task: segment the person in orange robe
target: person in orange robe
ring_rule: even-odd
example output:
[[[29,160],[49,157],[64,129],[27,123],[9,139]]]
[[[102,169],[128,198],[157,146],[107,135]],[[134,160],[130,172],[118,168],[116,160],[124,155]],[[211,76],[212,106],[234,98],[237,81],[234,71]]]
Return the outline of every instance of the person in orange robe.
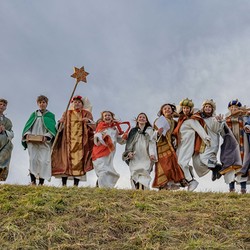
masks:
[[[74,186],[78,186],[80,180],[86,180],[86,173],[93,169],[92,158],[91,158],[94,142],[93,143],[95,125],[93,121],[93,117],[90,111],[86,109],[89,104],[88,100],[85,97],[85,99],[78,95],[72,98],[72,109],[70,109],[65,113],[63,115],[59,122],[59,131],[58,138],[53,146],[52,157],[52,175],[56,177],[62,177],[62,185],[65,186],[67,185],[67,178],[74,179]]]
[[[155,163],[155,175],[152,187],[156,188],[169,190],[173,189],[177,189],[181,186],[183,187],[187,185],[184,174],[181,168],[178,163],[177,156],[175,151],[173,138],[172,134],[177,123],[173,118],[174,114],[176,114],[176,108],[174,104],[167,103],[162,105],[158,114],[159,117],[163,116],[168,124],[169,128],[164,136],[162,127],[156,127],[157,121],[156,119],[154,127],[158,130],[157,151],[158,157],[158,162]]]

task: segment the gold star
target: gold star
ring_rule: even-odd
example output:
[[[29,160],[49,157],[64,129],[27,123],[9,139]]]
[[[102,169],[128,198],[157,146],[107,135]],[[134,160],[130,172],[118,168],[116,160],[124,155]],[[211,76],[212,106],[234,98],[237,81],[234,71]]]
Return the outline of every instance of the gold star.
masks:
[[[89,73],[84,70],[84,67],[79,68],[81,69],[74,67],[74,72],[71,76],[71,77],[76,78],[76,79],[77,84],[78,82],[82,81],[86,83],[87,83],[87,81],[86,77]]]

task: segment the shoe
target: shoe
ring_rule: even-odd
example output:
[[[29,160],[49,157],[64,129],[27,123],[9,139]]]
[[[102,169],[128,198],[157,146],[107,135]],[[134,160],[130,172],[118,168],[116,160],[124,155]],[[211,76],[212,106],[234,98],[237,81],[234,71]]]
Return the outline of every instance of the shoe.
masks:
[[[190,180],[188,187],[188,191],[194,191],[197,187],[199,183],[197,182],[199,181],[193,180],[191,182]]]
[[[241,189],[241,194],[246,194],[246,189]]]
[[[220,179],[222,175],[221,176],[220,172],[222,168],[222,165],[221,164],[217,164],[215,168],[216,168],[217,173],[216,174],[216,179]]]
[[[235,189],[229,189],[229,193],[230,192],[234,193],[235,191]]]
[[[216,166],[215,167],[211,169],[212,173],[212,181],[216,181],[215,180],[220,178],[222,175],[218,172],[220,171],[222,167],[221,164],[216,164]]]
[[[212,181],[215,181],[217,178],[217,173],[215,169],[212,169],[212,179],[211,177]]]

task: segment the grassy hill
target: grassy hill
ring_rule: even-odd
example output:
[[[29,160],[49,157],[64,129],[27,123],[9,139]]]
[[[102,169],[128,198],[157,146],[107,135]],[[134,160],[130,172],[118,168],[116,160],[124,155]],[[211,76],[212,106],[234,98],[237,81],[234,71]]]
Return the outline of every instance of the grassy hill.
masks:
[[[150,249],[154,250],[161,249],[250,249],[250,194],[245,195],[218,193],[203,193],[180,191],[143,191],[108,189],[65,187],[61,188],[55,187],[41,187],[9,185],[0,185],[0,249],[118,249],[134,250],[139,249]]]

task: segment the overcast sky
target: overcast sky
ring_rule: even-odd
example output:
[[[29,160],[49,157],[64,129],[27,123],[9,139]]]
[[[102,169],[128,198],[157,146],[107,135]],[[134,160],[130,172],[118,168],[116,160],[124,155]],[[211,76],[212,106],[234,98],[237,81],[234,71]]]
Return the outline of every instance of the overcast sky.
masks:
[[[161,104],[168,102],[178,103],[185,97],[192,98],[197,109],[205,99],[214,99],[217,104],[217,113],[227,113],[227,103],[232,99],[237,98],[249,107],[250,101],[248,97],[250,73],[250,1],[246,0],[100,0],[42,0],[38,1],[28,0],[0,0],[0,67],[1,97],[9,101],[6,115],[12,120],[15,137],[9,176],[6,183],[19,184],[29,184],[28,167],[28,152],[23,150],[20,142],[22,129],[31,112],[37,109],[36,100],[38,95],[43,94],[49,97],[48,109],[56,115],[56,119],[60,118],[66,107],[75,83],[74,79],[70,77],[74,67],[84,66],[86,71],[90,73],[87,79],[88,83],[79,83],[76,94],[88,97],[93,106],[93,116],[96,121],[102,110],[111,110],[123,121],[128,120],[134,125],[133,119],[140,112],[146,112],[153,123]],[[121,155],[125,146],[119,146],[115,158],[116,169],[121,175],[118,185],[119,188],[130,188],[128,167],[121,160]],[[216,182],[210,182],[211,173],[199,180],[198,191],[227,191],[227,186],[222,179]],[[83,186],[93,186],[97,177],[92,170],[88,175],[88,182]],[[50,185],[60,186],[60,181],[53,178]]]

